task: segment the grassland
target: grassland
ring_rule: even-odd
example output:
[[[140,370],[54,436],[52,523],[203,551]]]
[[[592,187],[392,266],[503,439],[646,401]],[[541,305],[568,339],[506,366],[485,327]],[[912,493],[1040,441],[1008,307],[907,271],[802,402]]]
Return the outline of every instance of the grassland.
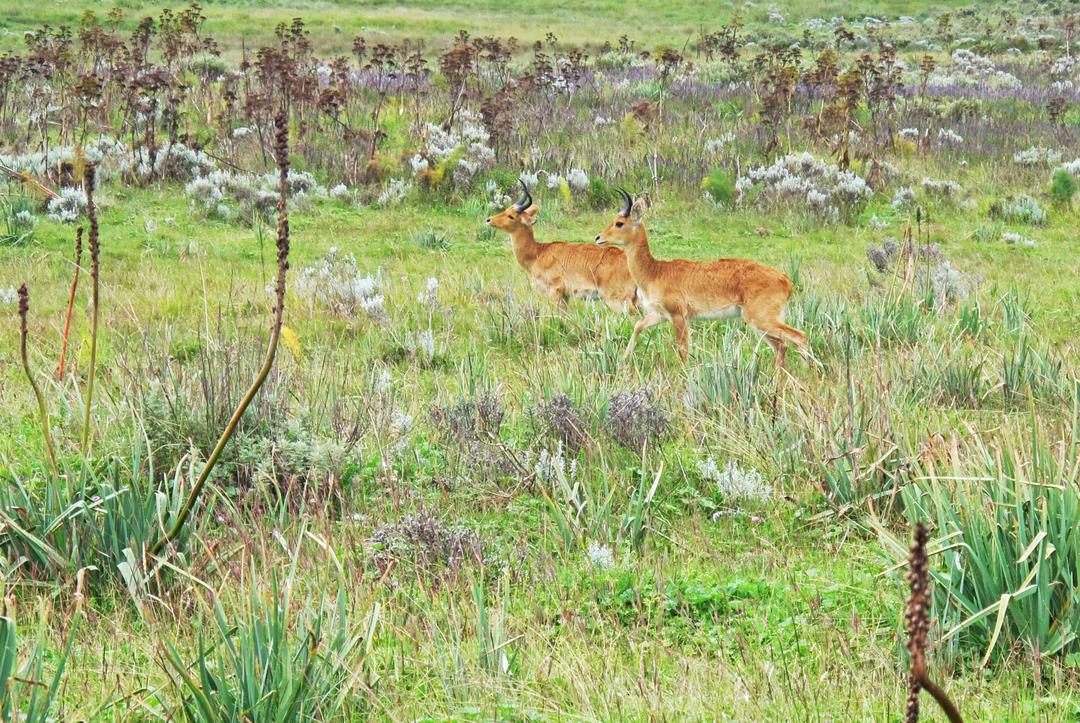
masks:
[[[519,2],[506,3],[487,0],[447,3],[434,0],[394,3],[379,0],[284,2],[229,0],[205,4],[209,19],[205,30],[220,40],[227,57],[236,57],[243,45],[253,49],[273,41],[273,27],[299,16],[307,21],[320,54],[349,53],[353,36],[360,35],[392,42],[405,39],[422,40],[434,47],[448,42],[462,28],[475,35],[513,36],[528,44],[541,39],[550,31],[568,43],[596,47],[623,34],[652,43],[684,47],[709,19],[702,15],[700,4],[684,0],[625,3],[617,0],[584,3],[562,0],[533,5]],[[20,46],[22,32],[35,29],[43,23],[76,25],[84,10],[102,11],[102,3],[78,0],[74,2],[4,3],[0,26],[0,50]],[[933,8],[963,7],[967,4],[954,0],[929,4],[920,0],[896,2],[869,1],[858,9],[865,14],[925,15]],[[826,2],[811,6],[803,2],[770,3],[793,20],[851,14],[847,3]],[[187,3],[128,0],[106,6],[120,8],[125,12],[128,31],[145,15],[156,16],[162,8],[184,9]],[[726,17],[738,14],[751,20],[764,19],[768,9],[748,7],[741,3],[724,1],[710,7],[710,12]]]
[[[504,236],[482,224],[493,209],[483,183],[447,190],[417,186],[398,204],[373,201],[388,179],[365,181],[375,191],[312,195],[292,208],[287,342],[199,507],[183,545],[157,562],[144,555],[147,540],[115,534],[136,560],[126,571],[77,569],[102,544],[97,536],[72,545],[71,564],[40,564],[15,522],[61,548],[14,500],[14,490],[65,490],[74,479],[115,479],[129,497],[159,490],[169,506],[186,491],[260,362],[273,300],[266,287],[275,272],[273,220],[215,216],[175,178],[136,183],[114,178],[101,185],[101,325],[92,453],[79,451],[90,333],[85,280],[76,301],[67,376],[54,379],[71,282],[74,229],[37,209],[32,242],[0,245],[0,291],[25,282],[30,289],[30,361],[49,401],[65,482],[50,474],[36,406],[19,361],[16,306],[0,304],[0,466],[3,611],[18,624],[20,662],[39,652],[44,666],[22,675],[47,683],[64,660],[53,716],[73,720],[198,719],[199,663],[214,667],[239,640],[279,611],[294,654],[283,667],[327,678],[328,698],[305,712],[310,718],[416,720],[900,720],[907,695],[903,578],[896,568],[916,520],[933,523],[936,551],[959,539],[974,550],[976,520],[993,519],[992,534],[1023,542],[995,575],[1004,579],[1036,563],[1043,608],[1061,612],[1042,632],[1027,589],[998,632],[990,615],[942,641],[968,614],[936,601],[931,670],[969,720],[1064,720],[1080,716],[1080,684],[1072,641],[1051,655],[1032,647],[1069,626],[1078,594],[1055,564],[1080,557],[1078,537],[1057,531],[1054,550],[1006,515],[1040,509],[1048,535],[1076,497],[1080,266],[1075,262],[1077,211],[1048,196],[1049,170],[1012,163],[1012,151],[1037,143],[1077,149],[1076,121],[1047,129],[1040,104],[988,97],[982,111],[1030,120],[1023,137],[999,137],[1000,128],[974,130],[991,139],[976,151],[929,150],[898,142],[887,152],[898,179],[951,178],[963,185],[963,201],[921,195],[909,278],[901,261],[880,273],[867,258],[867,248],[904,235],[914,214],[892,203],[899,180],[874,193],[843,221],[825,222],[802,209],[701,199],[695,160],[683,174],[678,159],[702,146],[671,92],[668,128],[641,130],[627,119],[589,175],[612,166],[657,197],[646,221],[657,257],[748,257],[786,269],[797,286],[787,320],[807,331],[818,363],[796,357],[781,389],[766,344],[739,322],[696,325],[690,362],[679,362],[668,325],[645,333],[632,360],[619,359],[635,319],[580,300],[561,310],[531,289]],[[644,46],[682,45],[716,14],[746,13],[751,34],[766,26],[765,9],[681,2],[504,4],[465,3],[213,3],[204,8],[226,61],[273,38],[272,25],[303,15],[317,54],[348,52],[354,34],[389,41],[419,37],[439,49],[459,30],[596,46],[625,32]],[[538,239],[591,240],[615,211],[580,194],[539,187]],[[380,315],[327,308],[303,274],[348,253],[345,281],[371,273],[384,300]],[[701,116],[739,133],[742,156],[715,163],[733,172],[762,161],[755,107],[707,101]],[[0,3],[1,49],[42,22],[71,22],[93,3]],[[401,176],[417,144],[408,134],[409,101],[397,100],[380,156]],[[608,142],[549,127],[535,158],[578,158]],[[1037,196],[1046,219],[1002,221],[994,205],[1021,192]],[[850,4],[775,3],[789,23],[852,12]],[[978,563],[958,545],[934,556],[938,587],[954,568],[977,578]],[[860,3],[859,14],[931,16],[949,3]],[[733,467],[757,491],[745,497],[726,492],[706,470],[708,460]],[[294,124],[295,165],[334,185],[312,148]],[[685,144],[661,182],[649,176],[647,147]],[[526,163],[516,149],[489,170],[502,191]],[[918,270],[927,244],[957,272],[950,282]],[[626,107],[613,79],[597,93],[609,106],[580,110],[588,117]],[[618,419],[612,400],[643,389],[644,408]],[[125,26],[168,3],[124,2]],[[573,404],[573,424],[543,411],[561,393]],[[95,501],[83,515],[104,528],[117,522]],[[336,623],[357,640],[351,654],[334,647]],[[646,445],[619,444],[625,424],[640,430]],[[1030,247],[1001,240],[1011,230],[1036,239]],[[1014,484],[1041,496],[994,497]],[[237,152],[238,166],[255,169],[260,157]],[[231,134],[206,146],[225,156]]]

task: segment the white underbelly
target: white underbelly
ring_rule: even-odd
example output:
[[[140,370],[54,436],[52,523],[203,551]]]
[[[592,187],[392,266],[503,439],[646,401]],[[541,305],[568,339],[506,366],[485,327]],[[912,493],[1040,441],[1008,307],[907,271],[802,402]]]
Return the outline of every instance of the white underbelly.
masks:
[[[705,311],[694,310],[691,321],[739,318],[742,314],[742,306],[735,304]],[[667,319],[671,316],[658,299],[651,299],[639,289],[638,294],[639,302],[646,312],[655,313]]]
[[[741,306],[737,305],[731,305],[729,306],[695,313],[694,319],[718,319],[735,318],[741,316]]]

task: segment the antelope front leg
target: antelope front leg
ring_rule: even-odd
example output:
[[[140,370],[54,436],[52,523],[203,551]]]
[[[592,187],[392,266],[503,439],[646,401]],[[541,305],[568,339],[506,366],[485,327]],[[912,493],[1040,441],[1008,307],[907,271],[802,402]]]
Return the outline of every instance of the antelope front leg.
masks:
[[[650,311],[646,313],[647,314],[636,322],[630,340],[622,358],[625,360],[629,358],[635,346],[636,340],[641,331],[657,324],[663,320],[663,316],[654,311]]]
[[[561,284],[557,283],[547,286],[547,292],[550,298],[556,305],[559,311],[564,311],[566,306],[566,294],[564,289]]]
[[[672,315],[672,320],[677,348],[682,361],[687,361],[689,353],[689,325],[685,316],[681,315]]]

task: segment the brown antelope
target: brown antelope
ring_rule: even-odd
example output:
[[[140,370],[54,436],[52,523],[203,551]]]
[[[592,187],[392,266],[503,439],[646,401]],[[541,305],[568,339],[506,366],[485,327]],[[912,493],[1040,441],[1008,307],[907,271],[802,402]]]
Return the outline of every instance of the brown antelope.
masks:
[[[545,292],[562,308],[567,297],[601,297],[610,308],[624,312],[636,306],[636,288],[630,275],[623,250],[615,248],[600,248],[592,243],[536,242],[532,228],[539,209],[533,202],[527,187],[522,181],[523,196],[500,214],[487,218],[486,224],[510,233],[516,260],[528,274],[534,287]]]
[[[644,199],[633,201],[627,193],[620,189],[625,205],[609,226],[595,238],[599,246],[618,245],[624,247],[630,273],[638,289],[645,314],[635,325],[624,358],[631,354],[638,336],[642,331],[667,319],[673,322],[676,342],[681,356],[685,361],[689,350],[689,321],[698,318],[721,318],[741,315],[745,321],[763,334],[775,353],[778,370],[784,368],[787,343],[794,344],[802,353],[810,354],[805,333],[782,322],[784,307],[792,292],[792,284],[788,276],[778,269],[749,260],[737,259],[719,259],[710,261],[660,260],[652,256],[642,219],[645,208]]]

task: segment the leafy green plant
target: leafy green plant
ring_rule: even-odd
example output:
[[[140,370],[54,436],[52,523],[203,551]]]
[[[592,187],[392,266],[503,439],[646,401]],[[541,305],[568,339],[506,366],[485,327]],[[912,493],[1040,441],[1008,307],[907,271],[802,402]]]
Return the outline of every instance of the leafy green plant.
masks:
[[[31,199],[24,196],[5,195],[0,197],[0,246],[18,246],[30,244],[33,240],[36,221],[34,214],[34,207]]]
[[[588,539],[607,539],[611,529],[613,489],[606,495],[596,493],[588,483],[583,474],[569,471],[563,465],[552,465],[550,479],[541,479],[541,492],[545,499],[546,507],[565,550],[572,551],[583,550]]]
[[[200,645],[193,661],[186,662],[173,645],[166,645],[163,664],[180,699],[176,714],[184,720],[205,723],[228,720],[273,721],[325,720],[347,711],[355,711],[363,702],[358,690],[375,682],[372,676],[365,677],[365,660],[380,619],[377,605],[359,633],[349,613],[347,595],[340,589],[332,605],[326,601],[296,609],[291,600],[295,563],[283,590],[274,575],[267,596],[252,589],[239,622],[231,624],[219,599],[214,600],[215,629],[213,642]]]
[[[45,682],[44,662],[50,657],[46,651],[43,636],[46,632],[43,625],[41,634],[28,655],[21,659],[18,653],[18,634],[16,622],[8,609],[4,609],[0,618],[0,719],[7,721],[23,721],[27,723],[45,723],[57,719],[52,709],[59,693],[64,672],[81,615],[81,611],[76,610],[67,629],[67,642],[54,662],[55,668],[51,680]]]
[[[588,206],[595,210],[604,210],[614,207],[619,197],[618,191],[600,176],[595,174],[590,177],[586,191],[586,195]]]
[[[490,673],[501,675],[509,675],[513,673],[518,653],[510,646],[514,639],[508,633],[505,626],[508,615],[509,597],[505,582],[499,607],[492,609],[486,601],[485,586],[482,578],[475,578],[472,586],[473,598],[476,609],[476,632],[479,648],[479,661],[481,668]]]
[[[823,492],[829,504],[842,511],[867,504],[892,512],[896,501],[896,492],[909,475],[906,460],[910,453],[910,441],[899,434],[894,424],[890,408],[884,405],[876,387],[859,384],[852,374],[852,340],[849,334],[845,353],[846,371],[845,399],[836,401],[826,419],[822,420],[815,436],[827,440],[825,448],[814,451]]]
[[[15,477],[0,485],[0,557],[21,561],[27,575],[53,578],[73,576],[81,569],[92,568],[98,572],[90,581],[117,579],[122,581],[139,607],[146,601],[151,581],[161,569],[147,561],[146,550],[176,516],[183,497],[184,482],[193,470],[178,467],[173,477],[160,487],[152,484],[153,471],[142,442],[135,442],[129,459],[113,458],[97,466],[83,465],[63,468],[59,474],[42,482]]]
[[[1004,399],[1007,404],[1016,405],[1025,403],[1028,393],[1041,401],[1068,401],[1072,386],[1069,376],[1061,361],[1048,350],[1040,350],[1027,335],[1018,335],[1011,340],[1011,348],[1002,349],[1001,364],[1001,386]]]
[[[655,473],[651,478],[644,466],[638,471],[638,482],[632,493],[623,516],[622,530],[629,539],[633,549],[639,550],[644,542],[648,531],[655,528],[657,524],[655,513],[655,499],[663,474],[662,462]]]
[[[731,174],[722,169],[718,168],[713,170],[702,180],[701,187],[708,198],[717,204],[725,207],[729,207],[733,204],[735,184]]]
[[[450,240],[448,234],[438,232],[431,228],[413,234],[413,241],[422,248],[430,250],[444,251],[450,249]]]
[[[1000,241],[1005,231],[1005,224],[999,220],[977,225],[971,234],[972,240],[982,243],[995,243]]]
[[[1063,169],[1059,169],[1053,174],[1050,191],[1051,196],[1055,202],[1063,205],[1071,203],[1077,189],[1077,182],[1075,177],[1070,173]]]
[[[957,329],[974,339],[981,340],[985,338],[989,329],[989,320],[983,313],[980,305],[977,300],[970,304],[959,304],[957,310],[958,317],[957,322]]]
[[[852,329],[862,342],[869,345],[887,348],[896,345],[914,345],[926,338],[928,328],[933,322],[933,315],[927,314],[924,305],[910,295],[904,294],[894,298],[874,300],[859,308],[860,324]]]
[[[766,375],[762,373],[761,365],[762,355],[756,354],[748,358],[741,354],[737,340],[731,334],[725,334],[721,341],[721,346],[713,354],[712,349],[703,363],[688,371],[688,399],[703,410],[710,411],[722,406],[729,406],[747,410],[758,404]]]
[[[1030,440],[1018,432],[1005,432],[999,444],[974,442],[975,463],[957,466],[950,475],[929,469],[923,479],[902,489],[905,509],[910,520],[932,522],[937,539],[932,544],[930,573],[935,583],[932,599],[932,614],[943,630],[942,641],[953,655],[974,649],[982,652],[983,665],[1019,644],[1036,657],[1063,656],[1080,649],[1080,530],[1075,522],[1080,514],[1080,447],[1080,404],[1074,404],[1073,426],[1064,444],[1049,446],[1038,434],[1033,418]],[[904,544],[879,524],[878,531],[885,548],[902,560]]]

